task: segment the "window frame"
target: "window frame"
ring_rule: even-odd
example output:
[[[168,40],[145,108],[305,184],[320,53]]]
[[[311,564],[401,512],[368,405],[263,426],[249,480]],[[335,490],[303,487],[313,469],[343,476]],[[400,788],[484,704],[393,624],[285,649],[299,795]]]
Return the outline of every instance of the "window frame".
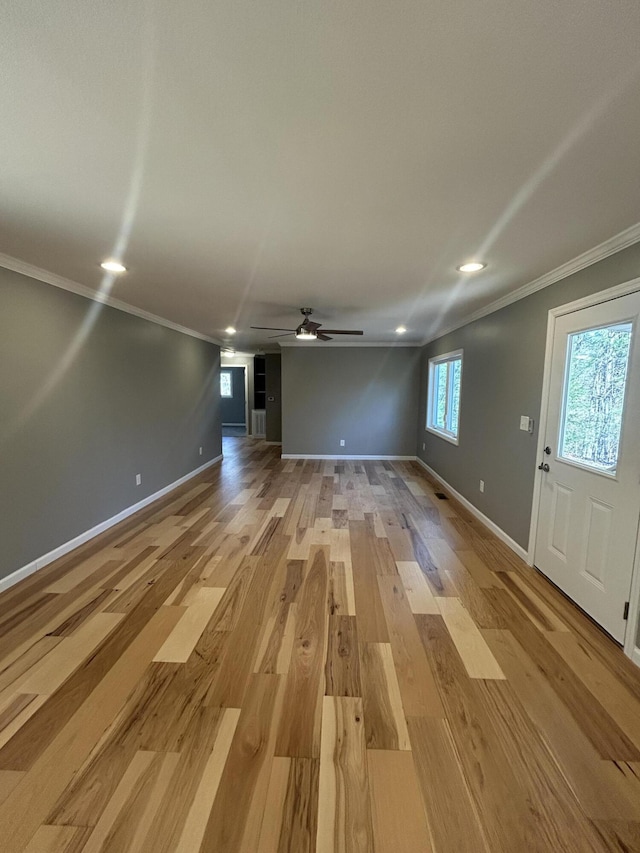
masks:
[[[221,399],[231,399],[233,396],[233,383],[232,374],[230,370],[226,369],[220,369],[220,383],[219,381],[220,388],[220,395]],[[222,375],[226,373],[229,377],[229,383],[230,393],[225,395],[222,391]]]
[[[427,408],[425,429],[432,433],[457,446],[459,445],[460,419],[462,400],[463,348],[429,358],[428,365]],[[436,426],[434,416],[437,406],[434,399],[437,388],[435,384],[435,376],[437,367],[443,364],[448,364],[460,360],[460,388],[458,404],[458,429],[456,433],[449,429]],[[445,425],[450,422],[447,417],[452,408],[453,385],[452,374],[448,366],[447,369],[445,408]]]

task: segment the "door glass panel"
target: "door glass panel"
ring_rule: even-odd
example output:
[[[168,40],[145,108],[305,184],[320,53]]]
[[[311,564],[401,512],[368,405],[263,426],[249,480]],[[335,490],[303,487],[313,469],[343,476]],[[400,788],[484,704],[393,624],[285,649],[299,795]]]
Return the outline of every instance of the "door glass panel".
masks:
[[[565,459],[600,471],[615,474],[616,470],[625,396],[626,379],[632,327],[631,322],[581,331],[569,335],[568,341],[563,412],[561,423],[560,456]]]

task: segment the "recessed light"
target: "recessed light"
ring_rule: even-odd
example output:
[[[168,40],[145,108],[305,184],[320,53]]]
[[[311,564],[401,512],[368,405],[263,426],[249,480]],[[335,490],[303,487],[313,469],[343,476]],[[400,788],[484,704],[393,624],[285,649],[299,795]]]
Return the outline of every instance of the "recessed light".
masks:
[[[401,326],[398,326],[395,331],[399,334],[403,334],[407,331],[405,326]]]
[[[480,262],[469,262],[463,264],[456,267],[457,270],[464,273],[470,273],[477,272],[486,268],[487,264]]]
[[[100,266],[105,270],[110,272],[117,273],[122,273],[126,271],[126,267],[119,262],[113,259],[109,259],[102,262]]]
[[[225,329],[225,333],[231,335],[235,334],[236,333],[236,329],[234,327],[230,326]]]

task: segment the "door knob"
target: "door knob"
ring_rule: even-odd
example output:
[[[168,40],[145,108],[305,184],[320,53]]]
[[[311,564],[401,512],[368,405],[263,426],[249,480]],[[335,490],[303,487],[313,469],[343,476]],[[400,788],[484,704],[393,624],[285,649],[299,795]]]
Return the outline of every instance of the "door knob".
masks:
[[[545,472],[549,472],[550,470],[550,466],[546,463],[542,463],[538,466],[538,470],[541,470]]]

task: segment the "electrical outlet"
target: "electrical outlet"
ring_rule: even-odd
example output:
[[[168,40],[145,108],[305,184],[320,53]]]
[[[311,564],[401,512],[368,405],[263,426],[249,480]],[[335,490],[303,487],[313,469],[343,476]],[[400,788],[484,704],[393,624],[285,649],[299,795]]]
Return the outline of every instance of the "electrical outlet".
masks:
[[[343,447],[345,446],[345,441],[346,440],[342,439],[340,441],[340,446]]]
[[[484,493],[485,488],[485,484],[484,480],[481,479],[479,482],[479,489],[481,493]]]
[[[203,448],[201,445],[199,448],[199,455],[202,456],[203,452]]]
[[[136,476],[135,481],[137,486],[141,485],[142,479],[141,474],[136,474]]]

